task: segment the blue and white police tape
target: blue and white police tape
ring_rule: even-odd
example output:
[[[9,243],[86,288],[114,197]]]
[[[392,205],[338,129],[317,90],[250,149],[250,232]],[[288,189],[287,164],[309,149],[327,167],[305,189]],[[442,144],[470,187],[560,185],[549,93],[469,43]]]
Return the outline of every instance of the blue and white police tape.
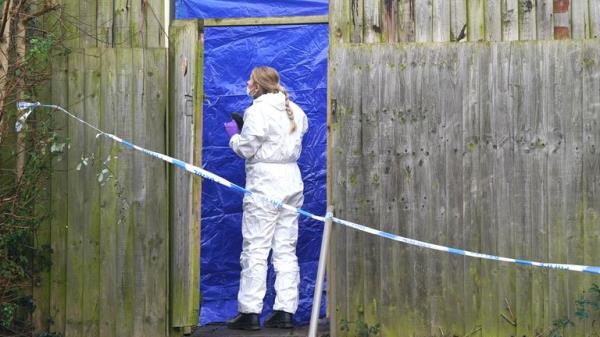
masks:
[[[527,260],[516,259],[479,253],[433,244],[404,237],[375,229],[370,227],[334,217],[329,213],[324,217],[318,216],[302,209],[291,206],[271,197],[255,193],[231,182],[215,174],[196,166],[157,152],[146,149],[122,139],[112,134],[103,131],[81,119],[59,106],[55,105],[45,105],[38,102],[17,102],[17,110],[29,110],[18,119],[16,126],[17,132],[21,130],[32,109],[39,107],[44,107],[58,109],[73,118],[97,131],[99,136],[105,136],[127,147],[144,153],[172,164],[182,169],[206,179],[213,181],[234,190],[271,203],[277,206],[297,213],[304,216],[323,222],[328,218],[334,222],[353,229],[381,237],[419,247],[465,256],[477,258],[512,263],[527,266],[532,266],[550,269],[555,269],[600,274],[600,266],[591,266],[567,264],[539,262]]]

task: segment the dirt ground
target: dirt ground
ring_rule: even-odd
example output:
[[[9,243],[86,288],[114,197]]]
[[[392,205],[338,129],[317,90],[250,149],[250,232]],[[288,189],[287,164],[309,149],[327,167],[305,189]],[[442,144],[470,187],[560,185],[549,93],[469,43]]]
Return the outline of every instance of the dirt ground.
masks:
[[[191,337],[272,337],[307,337],[309,325],[297,327],[293,329],[269,329],[263,328],[258,331],[250,331],[232,330],[227,328],[224,323],[220,324],[212,324],[199,327],[192,333]],[[317,336],[320,337],[329,337],[329,325],[326,321],[319,324]]]

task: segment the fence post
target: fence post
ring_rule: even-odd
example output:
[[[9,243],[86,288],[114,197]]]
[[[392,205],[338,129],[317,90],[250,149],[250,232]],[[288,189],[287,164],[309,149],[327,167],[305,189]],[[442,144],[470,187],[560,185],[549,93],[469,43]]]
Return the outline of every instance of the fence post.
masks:
[[[331,231],[333,212],[333,206],[328,206],[322,238],[321,248],[317,274],[317,278],[315,284],[315,289],[313,299],[312,310],[309,328],[309,332],[308,337],[316,337],[319,315],[325,270],[329,243],[329,239]]]

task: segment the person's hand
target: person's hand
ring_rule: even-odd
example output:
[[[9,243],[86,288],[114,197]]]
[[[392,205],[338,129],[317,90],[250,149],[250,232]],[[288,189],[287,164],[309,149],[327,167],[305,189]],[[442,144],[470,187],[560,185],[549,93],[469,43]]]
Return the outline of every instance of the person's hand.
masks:
[[[226,132],[230,138],[234,135],[239,133],[239,129],[235,121],[233,120],[230,121],[223,124]]]

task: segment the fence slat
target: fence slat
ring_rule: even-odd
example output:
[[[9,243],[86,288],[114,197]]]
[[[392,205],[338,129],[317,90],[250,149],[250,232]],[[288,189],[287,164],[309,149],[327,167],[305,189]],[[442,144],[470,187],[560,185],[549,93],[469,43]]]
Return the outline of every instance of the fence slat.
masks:
[[[404,42],[411,42],[415,41],[415,17],[414,4],[413,0],[399,0],[399,27],[399,41]]]
[[[463,133],[462,138],[463,168],[463,183],[462,187],[464,220],[463,227],[463,247],[469,250],[480,251],[479,215],[481,211],[478,206],[479,194],[477,186],[479,167],[479,148],[478,144],[479,114],[478,99],[479,87],[476,56],[472,56],[470,48],[462,48],[460,58],[465,60],[466,77],[463,79],[465,86],[462,114]],[[481,261],[466,258],[463,269],[465,270],[464,279],[465,314],[467,320],[465,327],[467,334],[473,333],[477,328],[481,329],[479,316],[481,296],[479,288],[479,275],[481,268]]]
[[[592,0],[589,0],[590,20],[590,38],[600,38],[600,2]]]
[[[199,206],[193,204],[193,177],[185,172],[178,170],[172,170],[170,179],[172,188],[171,206],[173,210],[171,218],[171,277],[170,281],[171,287],[170,297],[171,315],[171,326],[176,327],[196,326],[198,317],[199,299],[198,278],[200,273],[198,263],[200,253],[199,246],[199,222],[194,217],[197,213],[194,209]],[[191,163],[195,158],[194,153],[200,150],[193,147],[197,140],[193,137],[201,137],[195,134],[194,124],[197,120],[197,111],[202,94],[197,85],[197,78],[203,74],[198,68],[202,53],[201,47],[197,42],[200,38],[198,34],[199,29],[197,21],[180,21],[171,26],[171,60],[169,65],[170,73],[171,89],[170,119],[173,124],[173,131],[170,141],[170,151],[174,157]]]
[[[133,336],[135,304],[134,299],[135,290],[134,233],[134,222],[132,199],[132,178],[133,156],[131,151],[120,146],[119,150],[116,177],[119,187],[117,188],[119,216],[116,231],[116,272],[118,276],[116,286],[120,294],[117,298],[116,316],[120,318],[116,328],[116,336]],[[116,134],[123,139],[131,140],[133,131],[134,101],[132,97],[134,87],[132,83],[134,70],[132,66],[133,50],[128,48],[118,48],[116,52],[116,80],[115,129]]]
[[[485,5],[485,15],[486,41],[502,41],[502,3],[499,1],[487,1]]]
[[[90,48],[97,47],[97,39],[94,35],[89,33],[90,31],[95,33],[96,29],[95,28],[102,23],[97,22],[97,18],[98,0],[87,0],[85,1],[78,1],[79,11],[78,10],[79,15],[74,17],[73,19],[79,27],[80,45],[81,48]]]
[[[432,17],[433,27],[433,41],[441,42],[445,42],[450,41],[450,1],[446,0],[435,0],[433,3],[433,13]]]
[[[553,40],[553,0],[537,0],[536,3],[537,25],[536,23],[537,37],[538,40]]]
[[[467,0],[467,13],[468,27],[467,31],[468,41],[474,42],[481,41],[485,39],[485,26],[484,7],[485,0]]]
[[[54,114],[54,126],[65,145],[62,152],[52,159],[51,206],[52,213],[51,224],[51,243],[52,255],[50,297],[50,316],[53,322],[51,331],[64,332],[66,321],[66,273],[68,214],[69,207],[68,200],[68,171],[69,165],[66,139],[68,135],[68,118],[61,114]],[[53,102],[64,106],[68,105],[68,83],[67,72],[68,62],[67,57],[61,56],[52,62],[52,77],[51,81]]]
[[[495,111],[495,99],[493,90],[494,76],[497,71],[494,61],[494,53],[497,46],[495,43],[491,48],[477,50],[476,55],[478,61],[476,71],[479,75],[479,86],[477,102],[479,109],[478,137],[474,142],[479,152],[479,170],[477,174],[480,179],[479,183],[481,191],[478,197],[478,208],[480,212],[478,221],[480,236],[480,250],[486,252],[497,253],[496,230],[497,225],[494,215],[495,182],[494,180],[496,168],[494,164],[496,156],[493,142],[492,115]],[[481,264],[479,285],[480,291],[480,314],[483,334],[495,335],[498,330],[497,296],[495,292],[498,286],[496,280],[497,264],[484,260]]]
[[[426,0],[414,0],[415,12],[415,42],[427,42],[432,41],[433,33],[433,22],[432,24],[433,16],[433,8],[432,1]]]
[[[536,15],[537,9],[535,1],[527,0],[519,0],[518,6],[519,6],[518,12],[519,18],[519,40],[532,40],[536,39],[537,35],[537,28]]]
[[[84,230],[89,227],[89,220],[85,215],[84,206],[87,206],[85,189],[86,181],[86,173],[92,169],[88,166],[83,165],[84,158],[89,157],[89,152],[86,146],[86,138],[85,131],[78,122],[71,119],[69,123],[69,132],[71,143],[68,154],[70,167],[69,168],[68,202],[70,206],[68,214],[67,233],[67,248],[66,289],[66,324],[64,333],[66,337],[82,335],[83,314],[81,309],[84,292],[83,278],[85,269],[83,250]],[[85,95],[84,86],[84,64],[82,55],[70,54],[68,60],[69,67],[68,82],[68,90],[69,94],[68,105],[73,113],[81,116],[85,116],[83,101]]]
[[[383,7],[382,24],[382,41],[390,43],[394,43],[398,42],[398,39],[401,28],[400,13],[399,4],[400,6],[400,1],[384,1]]]
[[[84,200],[82,207],[86,220],[80,224],[87,226],[83,228],[83,237],[82,248],[85,271],[81,270],[83,278],[82,330],[85,336],[97,336],[99,329],[99,300],[100,244],[99,240],[101,227],[100,210],[100,191],[97,176],[102,171],[100,147],[96,143],[96,132],[78,123],[77,128],[84,129],[86,150],[93,158],[88,166],[83,168],[85,180],[80,187],[84,188]],[[95,48],[87,48],[84,58],[83,84],[84,88],[83,106],[85,119],[93,125],[99,125],[100,90],[101,83],[100,78],[101,65],[99,60],[100,54],[99,50]]]
[[[365,93],[360,102],[361,122],[361,134],[362,158],[361,163],[362,179],[366,180],[372,187],[359,195],[361,212],[363,221],[372,221],[374,226],[380,227],[380,214],[379,210],[381,191],[381,182],[379,138],[379,118],[382,113],[380,109],[381,93],[381,87],[370,85],[375,82],[380,83],[383,75],[381,67],[386,64],[369,66],[365,72],[365,76],[361,82],[362,88],[361,92]],[[365,276],[364,280],[364,307],[365,321],[371,325],[375,323],[379,315],[377,302],[379,293],[379,282]],[[361,234],[364,245],[363,266],[364,275],[376,275],[380,271],[376,262],[380,258],[379,246],[381,242],[381,238]],[[373,64],[368,58],[372,55],[361,54],[358,61],[362,64]]]
[[[122,193],[117,179],[117,169],[119,145],[113,142],[101,140],[101,151],[102,155],[99,159],[105,163],[106,175],[101,186],[101,206],[102,229],[100,233],[100,267],[100,285],[99,294],[101,298],[99,312],[100,310],[99,337],[117,337],[116,329],[118,318],[117,314],[118,298],[120,294],[116,291],[119,277],[115,272],[117,268],[117,229],[120,224],[119,209],[124,206],[117,192]],[[117,108],[116,98],[118,94],[117,83],[116,49],[102,49],[101,56],[102,71],[101,78],[101,95],[100,126],[109,133],[116,133],[116,125],[115,112]]]
[[[366,1],[364,4],[364,42],[368,43],[381,42],[381,33],[382,29],[381,16],[380,1]]]
[[[519,39],[519,5],[518,0],[502,0],[502,25],[503,41],[513,41]]]
[[[460,35],[464,28],[464,34],[468,34],[466,30],[468,25],[467,14],[466,0],[449,0],[450,4],[450,31],[451,29],[450,37],[452,41],[462,40],[467,38],[466,36],[462,37]]]
[[[589,6],[588,1],[578,1],[574,0],[576,1],[571,1],[571,9],[572,39],[585,39],[590,37],[590,19]]]
[[[596,176],[600,170],[600,160],[598,153],[600,145],[600,47],[595,44],[584,46],[583,53],[583,117],[583,150],[583,203],[582,207],[584,228],[584,263],[594,265],[600,264],[600,236],[598,232],[600,225],[600,212],[595,205],[600,205],[600,179]],[[598,279],[592,276],[585,276],[584,288],[589,288]],[[586,330],[587,336],[598,330],[593,323],[587,323]]]
[[[155,223],[155,226],[146,227],[146,240],[143,247],[144,260],[147,266],[143,273],[143,278],[146,282],[143,293],[146,303],[143,312],[138,315],[148,318],[144,321],[145,336],[167,336],[168,327],[168,291],[168,276],[169,256],[168,245],[169,233],[168,185],[167,164],[150,158],[146,158],[147,172],[146,185],[152,187],[145,190],[145,201],[144,224]],[[144,51],[144,105],[148,115],[144,125],[147,143],[148,147],[162,153],[166,152],[166,135],[163,131],[165,126],[155,122],[166,120],[167,106],[167,85],[168,79],[167,66],[167,50],[157,48]],[[197,239],[199,248],[199,234],[196,230],[191,236]],[[193,293],[197,295],[199,291],[196,287]],[[196,251],[197,260],[199,259],[199,251]],[[198,165],[199,161],[195,160],[194,164]],[[163,271],[160,275],[155,271]],[[195,205],[200,205],[199,200]],[[197,265],[195,269],[199,273]],[[198,299],[194,298],[196,304]]]

